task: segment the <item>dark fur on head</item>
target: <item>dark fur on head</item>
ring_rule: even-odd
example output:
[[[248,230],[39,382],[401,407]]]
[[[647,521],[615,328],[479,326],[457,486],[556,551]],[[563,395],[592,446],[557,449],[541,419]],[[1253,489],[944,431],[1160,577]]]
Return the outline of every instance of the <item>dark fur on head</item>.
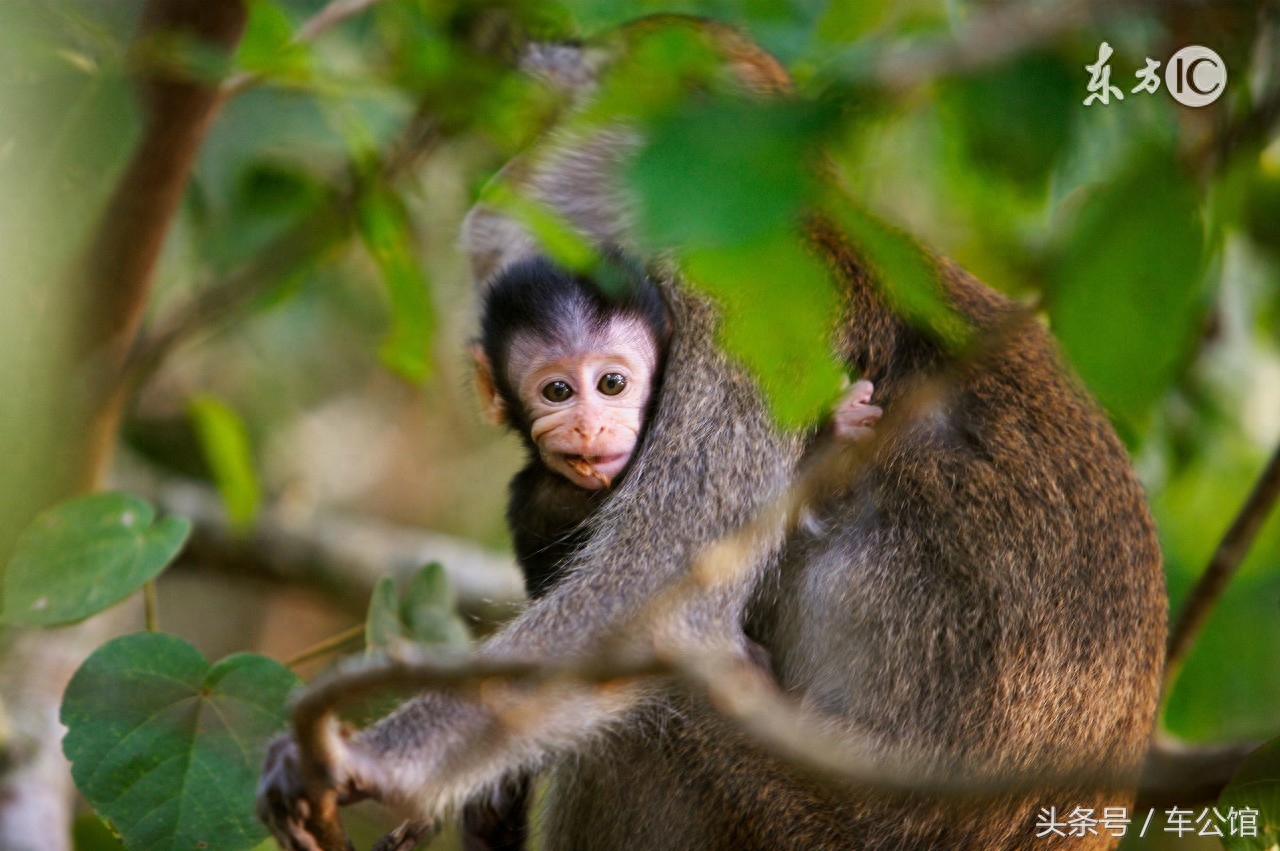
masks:
[[[523,414],[510,382],[509,357],[512,341],[521,334],[531,334],[550,343],[570,342],[581,334],[601,331],[610,321],[619,317],[634,317],[652,332],[659,357],[655,375],[661,376],[661,364],[670,330],[667,308],[658,287],[648,278],[639,264],[615,251],[603,254],[592,276],[571,272],[540,254],[519,260],[496,275],[482,296],[480,345],[492,369],[495,383],[508,404],[514,425],[523,430]]]

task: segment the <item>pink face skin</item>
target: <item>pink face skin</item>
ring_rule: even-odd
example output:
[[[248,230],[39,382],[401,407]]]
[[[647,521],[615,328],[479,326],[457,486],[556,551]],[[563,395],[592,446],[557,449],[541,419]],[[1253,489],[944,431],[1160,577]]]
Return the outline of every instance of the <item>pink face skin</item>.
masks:
[[[580,336],[570,345],[552,345],[533,337],[518,337],[511,346],[512,384],[531,423],[531,435],[546,466],[583,489],[602,489],[628,465],[636,445],[653,384],[657,358],[656,344],[650,332],[638,319],[614,318],[604,330]],[[589,464],[603,479],[587,475],[570,465],[570,461]]]

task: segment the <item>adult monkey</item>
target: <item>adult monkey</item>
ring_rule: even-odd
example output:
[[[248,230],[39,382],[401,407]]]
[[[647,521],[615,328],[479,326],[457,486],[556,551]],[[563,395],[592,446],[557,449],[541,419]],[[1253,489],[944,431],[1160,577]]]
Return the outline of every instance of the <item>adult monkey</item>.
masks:
[[[1165,600],[1158,548],[1141,490],[1106,419],[1059,366],[1047,335],[1012,304],[949,263],[936,264],[941,291],[984,342],[979,356],[962,360],[895,314],[866,265],[833,227],[815,219],[809,238],[845,286],[849,305],[837,348],[851,367],[874,382],[889,420],[871,458],[806,529],[758,542],[746,570],[688,604],[681,626],[711,647],[734,647],[744,624],[767,649],[779,684],[877,756],[918,766],[923,779],[947,776],[979,787],[995,778],[1044,776],[1055,792],[1022,791],[977,801],[823,784],[768,753],[694,695],[668,683],[548,692],[532,715],[502,712],[502,696],[482,703],[426,693],[353,739],[335,741],[328,781],[348,797],[372,796],[430,818],[489,792],[509,773],[552,764],[553,778],[543,826],[548,849],[1095,849],[1115,844],[1109,835],[1035,837],[1038,808],[1125,806],[1131,795],[1082,782],[1076,792],[1061,791],[1069,773],[1104,768],[1122,784],[1132,781],[1145,750],[1156,705],[1163,651]],[[611,628],[683,575],[700,548],[739,528],[794,479],[803,441],[776,431],[753,382],[714,347],[715,311],[671,276],[664,282],[675,325],[662,396],[645,444],[562,582],[482,647],[484,657],[557,660],[585,655],[611,635]],[[617,170],[638,142],[632,131],[618,126],[555,136],[550,147],[507,171],[523,192],[557,209],[596,244],[632,245]],[[314,807],[301,785],[296,744],[284,738],[271,747],[260,788],[259,810],[286,848],[313,848],[306,822]],[[786,75],[773,60],[729,29],[704,22],[667,18],[630,32],[661,26],[688,31],[716,50],[731,81],[757,94],[786,91]],[[482,208],[469,218],[467,239],[478,281],[538,248],[517,224]],[[600,61],[587,52],[559,47],[533,53],[545,72],[588,90]],[[893,428],[894,402],[909,410],[943,372],[947,381],[916,416]]]

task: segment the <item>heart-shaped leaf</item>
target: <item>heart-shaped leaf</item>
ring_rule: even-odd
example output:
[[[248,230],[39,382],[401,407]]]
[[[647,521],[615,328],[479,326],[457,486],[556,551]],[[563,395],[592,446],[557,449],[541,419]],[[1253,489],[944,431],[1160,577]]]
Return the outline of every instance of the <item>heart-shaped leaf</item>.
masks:
[[[5,574],[2,619],[11,625],[48,626],[80,621],[124,599],[162,571],[177,554],[191,529],[188,520],[169,516],[156,522],[155,509],[144,500],[127,494],[109,492],[87,495],[61,504],[40,515],[21,535]]]
[[[64,696],[60,720],[69,728],[63,743],[78,789],[133,851],[208,849],[231,851],[250,848],[267,836],[253,809],[255,787],[267,740],[285,727],[287,695],[299,680],[286,668],[264,656],[236,654],[211,665],[190,643],[163,633],[138,633],[115,639],[96,650],[75,674]]]

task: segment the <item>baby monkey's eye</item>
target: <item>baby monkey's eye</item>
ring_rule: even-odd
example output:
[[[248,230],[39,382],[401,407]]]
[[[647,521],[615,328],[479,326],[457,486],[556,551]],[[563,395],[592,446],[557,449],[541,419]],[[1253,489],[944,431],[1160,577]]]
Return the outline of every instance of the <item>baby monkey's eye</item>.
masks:
[[[603,394],[609,396],[614,396],[620,394],[625,388],[627,384],[627,380],[622,374],[616,373],[610,373],[603,376],[600,380],[597,386],[599,391]]]
[[[548,384],[543,388],[542,393],[543,397],[549,401],[554,402],[562,402],[568,399],[573,395],[573,391],[569,384],[562,380],[556,380]]]

